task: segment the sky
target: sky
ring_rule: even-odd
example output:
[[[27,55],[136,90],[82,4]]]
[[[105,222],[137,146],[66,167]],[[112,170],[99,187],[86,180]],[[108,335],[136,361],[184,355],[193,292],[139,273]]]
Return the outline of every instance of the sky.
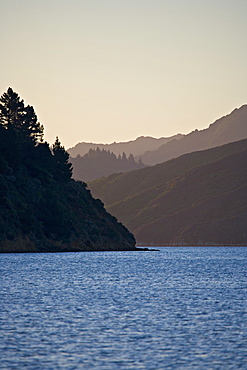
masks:
[[[168,137],[178,133],[188,133],[195,129],[203,129],[216,120],[247,102],[247,0],[0,0],[0,43],[1,57],[0,80],[0,96],[10,87],[28,104],[33,106],[40,122],[45,126],[45,140],[52,144],[57,136],[67,149],[81,142],[109,143],[133,140],[139,136]]]

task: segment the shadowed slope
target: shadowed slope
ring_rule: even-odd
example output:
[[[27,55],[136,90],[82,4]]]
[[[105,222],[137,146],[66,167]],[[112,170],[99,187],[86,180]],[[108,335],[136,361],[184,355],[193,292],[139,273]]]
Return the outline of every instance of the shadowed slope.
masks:
[[[143,225],[135,228],[135,234],[139,242],[152,242],[156,244],[209,244],[247,244],[247,171],[245,170],[247,166],[247,149],[244,152],[238,153],[222,159],[216,162],[205,165],[190,171],[176,180],[161,194],[156,199],[149,203],[148,207],[138,214],[133,225]],[[148,221],[152,218],[151,222]]]
[[[246,160],[247,140],[243,140],[219,147],[186,155],[149,168],[120,175],[113,175],[105,179],[99,180],[90,184],[93,194],[100,197],[105,203],[107,209],[127,225],[137,238],[137,242],[162,244],[177,243],[192,243],[196,244],[202,239],[196,238],[192,229],[196,229],[189,215],[197,220],[200,214],[202,217],[201,225],[207,230],[206,235],[210,236],[209,231],[205,225],[214,222],[215,213],[208,205],[220,203],[220,196],[229,201],[222,210],[222,217],[232,207],[235,221],[239,216],[243,225],[243,218],[240,214],[239,201],[240,194],[244,195],[242,188],[247,182]],[[230,243],[245,243],[243,232],[241,242],[228,234]],[[210,237],[206,242],[226,243],[221,237],[221,242],[216,238]],[[180,229],[180,218],[185,223]],[[242,189],[239,194],[236,189]],[[238,197],[234,198],[234,194],[238,194]],[[246,198],[242,201],[246,203]],[[198,212],[194,213],[197,208]]]
[[[105,178],[101,178],[88,184],[93,195],[101,199],[107,208],[115,203],[121,202],[128,198],[130,198],[143,192],[150,191],[155,196],[153,189],[157,189],[172,180],[191,169],[217,160],[230,155],[231,154],[245,150],[247,146],[247,139],[203,151],[186,154],[182,156],[157,165],[134,171],[118,174],[113,174]]]

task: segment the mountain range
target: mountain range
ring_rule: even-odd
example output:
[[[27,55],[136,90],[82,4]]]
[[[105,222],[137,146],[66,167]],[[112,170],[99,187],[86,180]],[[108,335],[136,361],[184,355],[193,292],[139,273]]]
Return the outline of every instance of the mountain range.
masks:
[[[247,138],[247,105],[244,105],[234,110],[229,114],[217,120],[207,128],[202,130],[196,130],[186,135],[179,134],[168,138],[162,138],[158,139],[150,137],[140,137],[133,141],[108,144],[87,143],[83,142],[68,150],[70,156],[70,160],[73,165],[73,178],[87,182],[116,173],[129,171],[144,167],[146,165],[155,165],[184,154],[215,147],[231,142]],[[122,160],[122,158],[131,157],[130,161]]]
[[[190,153],[154,166],[122,174],[114,174],[106,178],[100,179],[89,184],[93,195],[102,199],[105,204],[107,210],[113,214],[130,229],[136,237],[138,244],[173,245],[224,245],[228,244],[235,245],[247,245],[247,140],[242,140],[214,148]]]
[[[151,165],[163,162],[186,153],[190,153],[199,150],[207,149],[232,142],[247,138],[247,105],[244,105],[237,109],[236,109],[229,114],[217,120],[206,129],[202,130],[196,130],[187,135],[185,135],[179,140],[172,140],[164,144],[157,149],[148,151],[141,156],[143,163]]]
[[[99,148],[101,150],[106,150],[112,152],[116,155],[122,155],[123,151],[128,157],[131,153],[135,157],[139,157],[143,155],[147,150],[155,150],[164,144],[165,144],[172,140],[180,140],[183,136],[182,134],[178,134],[171,137],[166,138],[164,137],[160,138],[146,137],[142,136],[132,141],[107,144],[82,142],[77,144],[73,147],[67,150],[71,157],[75,157],[78,155],[82,156],[86,154],[91,149],[95,149]]]

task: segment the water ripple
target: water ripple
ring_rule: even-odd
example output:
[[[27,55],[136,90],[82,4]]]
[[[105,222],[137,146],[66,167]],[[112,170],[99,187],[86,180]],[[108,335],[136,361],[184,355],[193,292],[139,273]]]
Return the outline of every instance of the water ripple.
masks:
[[[228,369],[247,368],[247,276],[246,272],[247,248],[175,248],[161,248],[160,252],[127,252],[40,254],[0,254],[1,268],[0,369],[110,369]]]

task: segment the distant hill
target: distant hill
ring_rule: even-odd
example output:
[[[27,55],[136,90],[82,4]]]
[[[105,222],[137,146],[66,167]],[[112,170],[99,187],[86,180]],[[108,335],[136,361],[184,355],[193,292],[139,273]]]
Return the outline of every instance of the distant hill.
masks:
[[[112,152],[116,155],[122,155],[123,151],[128,157],[131,154],[136,157],[141,155],[148,150],[153,150],[157,149],[162,145],[172,140],[177,140],[181,139],[184,136],[180,134],[174,136],[166,138],[161,138],[157,139],[152,137],[138,137],[136,140],[125,142],[116,143],[116,142],[110,144],[90,143],[82,142],[67,150],[71,157],[75,157],[78,155],[82,156],[86,154],[91,149],[95,149],[95,151],[98,147],[101,151],[103,149]]]
[[[170,159],[175,158],[183,154],[215,147],[231,142],[237,141],[242,139],[247,138],[247,105],[244,105],[227,115],[217,120],[206,129],[200,131],[196,130],[187,135],[185,135],[179,140],[173,140],[164,144],[157,149],[148,151],[141,156],[143,163],[151,165],[164,162]]]
[[[52,252],[75,251],[136,250],[134,236],[113,216],[107,213],[101,201],[93,198],[85,183],[71,179],[72,170],[68,154],[57,138],[50,149],[48,142],[43,142],[43,127],[37,120],[33,107],[25,106],[23,102],[10,87],[0,98],[0,233],[0,252]]]
[[[234,244],[247,245],[247,140],[242,140],[207,150],[190,153],[155,166],[150,167],[124,174],[112,175],[107,178],[94,181],[89,185],[93,195],[102,199],[107,209],[129,228],[134,234],[138,243],[151,244],[193,245],[204,244]]]
[[[70,157],[70,160],[73,166],[73,178],[77,180],[87,181],[91,181],[99,178],[108,176],[113,173],[125,172],[146,167],[141,161],[136,162],[132,154],[127,157],[124,153],[118,157],[112,152],[97,148],[96,150],[92,149],[82,157],[79,154],[76,158]]]

